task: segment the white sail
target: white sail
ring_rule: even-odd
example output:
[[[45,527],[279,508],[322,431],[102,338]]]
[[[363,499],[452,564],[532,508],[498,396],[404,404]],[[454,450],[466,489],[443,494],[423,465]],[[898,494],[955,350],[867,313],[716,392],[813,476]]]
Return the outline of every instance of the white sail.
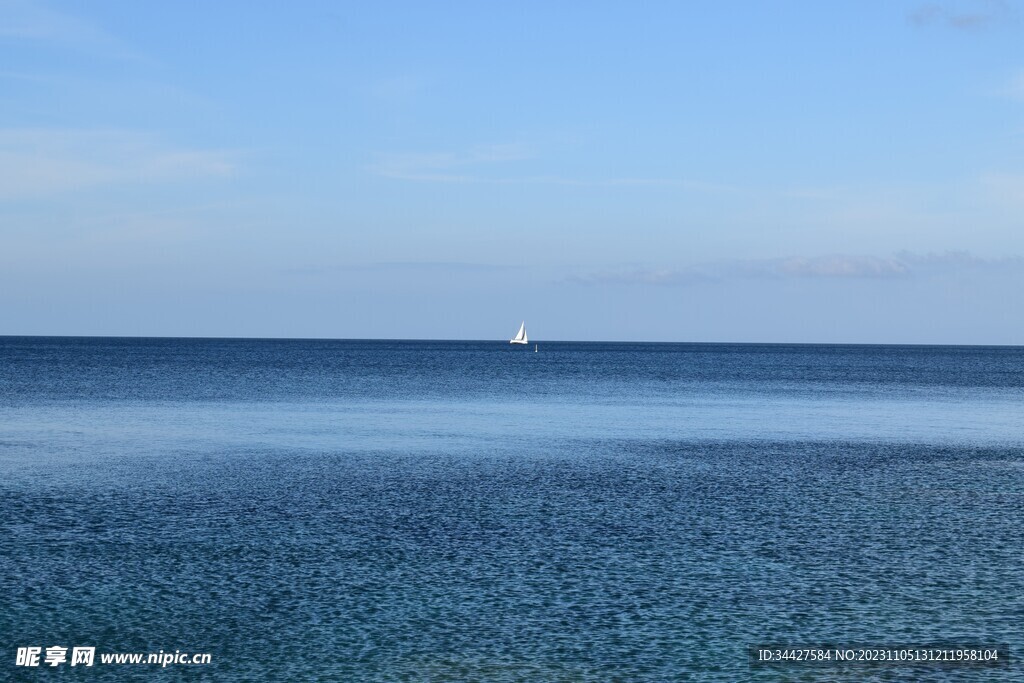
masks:
[[[510,341],[511,344],[528,344],[528,339],[525,328],[525,322],[524,320],[516,336],[512,339]]]

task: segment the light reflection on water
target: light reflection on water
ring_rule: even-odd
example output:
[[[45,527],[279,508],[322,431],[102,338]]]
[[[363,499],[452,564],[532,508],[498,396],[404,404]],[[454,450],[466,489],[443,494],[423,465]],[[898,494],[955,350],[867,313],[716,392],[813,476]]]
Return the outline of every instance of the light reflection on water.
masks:
[[[970,401],[911,399],[832,399],[732,397],[711,396],[642,403],[638,400],[563,403],[550,399],[515,402],[407,400],[382,402],[164,403],[136,402],[113,404],[4,408],[5,439],[43,439],[56,454],[76,452],[84,441],[94,440],[101,452],[105,443],[148,451],[181,446],[203,449],[245,444],[291,448],[377,450],[382,447],[421,451],[441,450],[470,453],[479,448],[496,449],[512,440],[542,450],[545,444],[577,439],[660,440],[832,440],[1011,446],[1024,444],[1024,401],[987,395]]]

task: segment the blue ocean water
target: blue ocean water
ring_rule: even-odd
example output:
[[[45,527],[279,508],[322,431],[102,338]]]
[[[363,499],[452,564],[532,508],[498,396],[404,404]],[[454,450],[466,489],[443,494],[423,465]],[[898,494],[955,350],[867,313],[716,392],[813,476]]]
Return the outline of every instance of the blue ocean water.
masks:
[[[163,668],[160,680],[519,681],[1023,680],[1022,668],[750,666],[746,647],[756,644],[982,642],[1010,644],[1011,656],[1024,656],[1024,348],[974,347],[550,343],[522,348],[499,342],[336,341],[0,337],[0,678],[37,681],[58,671],[85,680],[153,679],[151,666],[15,667],[17,646],[91,646],[106,652],[209,652],[212,664]]]

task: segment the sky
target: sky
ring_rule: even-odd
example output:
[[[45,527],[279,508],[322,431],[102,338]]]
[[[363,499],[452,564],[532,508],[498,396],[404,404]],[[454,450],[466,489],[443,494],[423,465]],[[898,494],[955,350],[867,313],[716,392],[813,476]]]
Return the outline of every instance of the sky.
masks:
[[[786,2],[456,2],[68,1],[0,0],[0,334],[451,339],[509,339],[525,319],[531,340],[995,344],[1024,345],[1024,2],[988,0]]]

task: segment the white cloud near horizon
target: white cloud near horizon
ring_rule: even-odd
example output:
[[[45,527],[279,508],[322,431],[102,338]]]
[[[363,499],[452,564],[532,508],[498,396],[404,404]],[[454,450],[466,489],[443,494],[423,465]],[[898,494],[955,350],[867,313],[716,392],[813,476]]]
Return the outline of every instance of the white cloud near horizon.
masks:
[[[41,197],[86,188],[130,183],[174,182],[232,175],[236,167],[230,154],[221,150],[204,150],[170,146],[149,134],[125,131],[97,131],[62,129],[17,129],[0,129],[0,198],[9,200]]]
[[[832,254],[808,257],[798,256],[773,259],[753,259],[724,261],[677,267],[631,267],[586,273],[569,277],[567,281],[587,285],[640,285],[685,286],[734,280],[765,279],[883,279],[906,278],[934,272],[970,269],[991,269],[1024,268],[1024,257],[1012,256],[997,258],[980,257],[964,251],[922,254],[904,251],[889,257],[882,257],[866,255]]]
[[[864,278],[887,278],[907,275],[909,270],[906,264],[897,259],[855,255],[834,254],[814,257],[792,257],[773,262],[764,262],[760,267],[769,275],[784,277]]]

